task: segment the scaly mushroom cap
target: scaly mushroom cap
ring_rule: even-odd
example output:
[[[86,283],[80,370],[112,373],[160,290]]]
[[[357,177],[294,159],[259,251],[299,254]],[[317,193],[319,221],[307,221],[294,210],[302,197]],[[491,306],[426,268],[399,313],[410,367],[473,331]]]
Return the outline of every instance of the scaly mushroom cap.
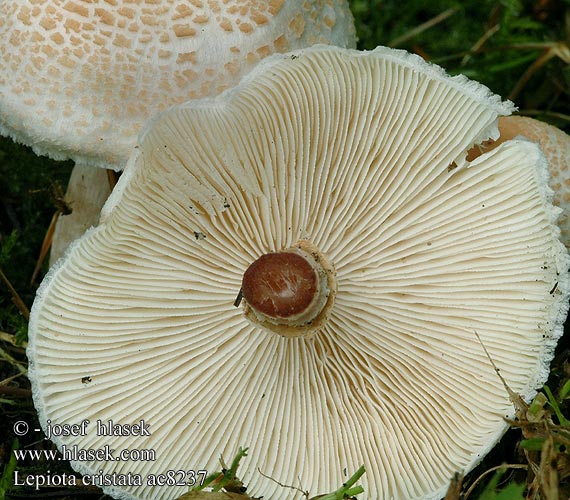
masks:
[[[274,52],[284,52],[318,43],[329,43],[352,48],[356,42],[353,21],[346,0],[306,0],[302,1],[266,0],[205,1],[185,0],[111,2],[106,0],[79,1],[39,0],[0,0],[0,133],[33,147],[36,152],[60,159],[71,158],[77,162],[117,169],[124,165],[143,123],[153,114],[170,106],[194,98],[214,95],[235,84],[262,58]]]
[[[554,192],[554,204],[562,209],[562,213],[558,220],[558,224],[561,229],[562,240],[568,249],[570,249],[570,136],[559,129],[547,123],[529,117],[519,116],[507,116],[499,118],[499,127],[500,137],[495,141],[490,141],[471,152],[472,159],[480,153],[518,136],[522,136],[539,144],[549,163],[550,179],[550,185]]]
[[[292,492],[263,475],[317,494],[333,490],[363,463],[367,470],[362,482],[368,499],[440,499],[455,471],[469,471],[501,436],[514,409],[478,338],[477,333],[512,390],[529,399],[544,380],[567,308],[570,259],[560,241],[544,158],[535,143],[513,140],[469,163],[465,153],[476,143],[497,135],[497,116],[512,110],[487,89],[462,77],[451,77],[415,56],[381,47],[368,53],[319,46],[263,61],[240,85],[215,98],[186,103],[153,120],[104,210],[101,225],[84,236],[44,281],[32,310],[28,353],[34,398],[42,422],[80,423],[82,419],[150,424],[151,437],[104,437],[90,429],[85,436],[54,437],[58,447],[156,450],[156,461],[79,461],[72,464],[81,473],[141,474],[143,486],[105,486],[105,490],[122,498],[175,498],[185,487],[148,487],[145,476],[167,470],[217,470],[220,455],[229,460],[242,445],[250,447],[250,458],[239,470],[252,495],[277,500],[291,498]],[[287,313],[264,309],[272,322],[293,330],[294,335],[279,336],[254,315],[246,317],[247,301],[239,292],[243,285],[255,287],[243,274],[263,255],[298,250],[336,295],[320,330],[307,329],[311,318],[290,325]],[[268,279],[267,295],[289,289],[275,286],[284,276],[311,276],[298,259],[284,259],[297,269],[292,274],[253,269]]]

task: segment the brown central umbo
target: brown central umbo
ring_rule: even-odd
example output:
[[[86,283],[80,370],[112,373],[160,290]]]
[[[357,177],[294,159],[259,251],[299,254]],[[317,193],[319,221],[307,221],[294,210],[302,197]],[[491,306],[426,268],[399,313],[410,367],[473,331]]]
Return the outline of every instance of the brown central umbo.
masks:
[[[251,307],[267,316],[275,318],[286,318],[297,315],[306,310],[313,301],[317,293],[318,277],[314,268],[305,258],[295,252],[276,252],[263,255],[251,264],[244,274],[242,284],[243,297]]]
[[[242,295],[245,303],[244,308],[245,315],[249,320],[265,329],[286,337],[310,336],[323,326],[331,308],[336,288],[334,277],[334,270],[322,254],[308,241],[301,241],[286,250],[263,254],[248,267],[243,276],[242,283]]]

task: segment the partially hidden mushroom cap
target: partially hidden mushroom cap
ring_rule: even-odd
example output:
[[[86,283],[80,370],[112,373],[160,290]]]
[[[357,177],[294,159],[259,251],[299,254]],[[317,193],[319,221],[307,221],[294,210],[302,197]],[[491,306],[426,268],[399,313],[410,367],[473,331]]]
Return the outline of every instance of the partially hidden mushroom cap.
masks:
[[[554,204],[562,209],[562,213],[558,220],[558,224],[561,229],[562,239],[566,247],[570,250],[570,136],[561,130],[550,124],[526,116],[507,116],[499,118],[499,127],[500,137],[495,141],[490,141],[474,149],[471,153],[472,157],[515,137],[521,136],[539,144],[549,163],[550,179],[549,183],[554,192]]]
[[[60,159],[71,158],[77,162],[117,169],[123,167],[143,123],[156,112],[192,98],[214,95],[238,82],[260,59],[274,52],[284,52],[318,43],[330,43],[352,48],[356,42],[353,21],[346,0],[323,1],[248,0],[199,2],[186,0],[112,2],[108,1],[0,0],[0,133],[32,147],[36,152]]]
[[[141,485],[105,485],[106,492],[121,498],[175,498],[187,488],[151,486],[144,480],[149,474],[172,470],[219,470],[219,456],[229,459],[242,447],[248,446],[250,458],[239,470],[250,495],[278,500],[291,498],[291,490],[280,485],[296,485],[314,495],[335,490],[363,463],[367,470],[362,482],[367,498],[382,500],[439,499],[456,471],[468,471],[496,444],[515,410],[484,349],[483,344],[511,389],[528,400],[544,381],[567,310],[570,259],[560,240],[544,158],[537,145],[525,140],[512,140],[468,163],[465,153],[475,144],[498,136],[497,118],[513,109],[479,84],[453,76],[411,54],[384,48],[362,52],[319,46],[264,60],[240,85],[212,99],[189,102],[158,116],[141,136],[140,145],[104,209],[101,226],[87,233],[45,279],[32,309],[28,352],[34,400],[42,423],[75,424],[82,421],[148,424],[151,436],[103,436],[91,429],[83,436],[57,436],[52,439],[61,448],[155,449],[155,461],[76,461],[71,465],[83,474],[139,474]],[[307,283],[311,294],[334,292],[332,306],[312,309],[302,321],[289,321],[292,311],[267,306],[256,294],[280,294],[301,310],[298,283]],[[287,337],[273,331],[257,315],[245,315],[249,306],[257,307],[274,324],[287,326]],[[255,281],[243,275],[264,255],[271,265],[253,267]],[[306,327],[324,311],[325,320],[317,330]],[[286,255],[280,265],[281,253],[293,252],[311,265]],[[292,271],[273,273],[286,264]]]

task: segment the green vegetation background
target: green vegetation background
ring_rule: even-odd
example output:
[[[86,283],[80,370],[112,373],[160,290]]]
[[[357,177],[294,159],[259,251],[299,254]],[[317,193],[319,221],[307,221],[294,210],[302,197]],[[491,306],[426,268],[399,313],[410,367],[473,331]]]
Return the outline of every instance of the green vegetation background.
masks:
[[[565,130],[570,131],[570,0],[539,0],[535,1],[507,0],[494,1],[482,0],[455,1],[445,0],[351,0],[350,4],[355,17],[360,49],[371,49],[378,45],[385,45],[406,49],[446,68],[449,73],[462,73],[485,84],[494,92],[515,102],[521,113],[547,121]],[[64,189],[72,166],[71,162],[57,162],[38,157],[28,148],[15,144],[9,139],[0,138],[0,268],[29,309],[46,266],[35,282],[30,281],[45,233],[57,208],[60,191]],[[18,374],[18,364],[25,365],[25,351],[6,339],[26,341],[27,323],[6,284],[0,280],[0,381]],[[13,438],[9,424],[21,417],[27,421],[35,415],[26,378],[21,376],[0,387],[0,469],[9,457]],[[488,459],[491,464],[516,458],[516,440],[507,437]],[[569,336],[565,335],[559,347],[559,358],[564,360]],[[553,366],[553,378],[562,377],[563,360]]]

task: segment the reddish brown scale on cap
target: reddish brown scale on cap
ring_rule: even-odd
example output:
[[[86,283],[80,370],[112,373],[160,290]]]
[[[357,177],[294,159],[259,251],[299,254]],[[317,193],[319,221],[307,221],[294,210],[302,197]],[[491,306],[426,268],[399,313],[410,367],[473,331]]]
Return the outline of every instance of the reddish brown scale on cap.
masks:
[[[261,313],[274,318],[286,318],[297,315],[306,310],[313,301],[317,292],[318,282],[317,274],[309,262],[299,254],[292,252],[276,252],[263,255],[249,266],[244,274],[242,282],[242,291],[244,299],[254,309]]]

